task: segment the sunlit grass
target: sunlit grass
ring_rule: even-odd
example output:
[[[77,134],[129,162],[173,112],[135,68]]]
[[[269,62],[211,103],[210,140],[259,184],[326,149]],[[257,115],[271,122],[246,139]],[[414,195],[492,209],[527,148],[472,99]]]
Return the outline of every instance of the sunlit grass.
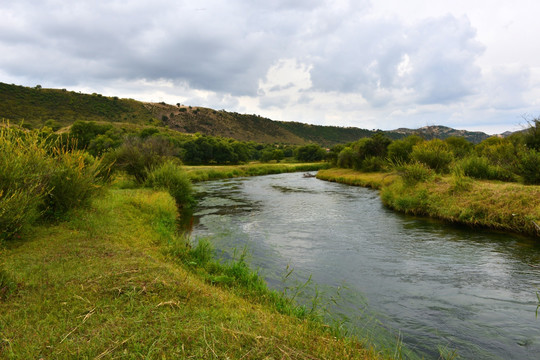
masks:
[[[69,221],[55,225],[35,227],[33,236],[9,244],[0,255],[1,274],[5,283],[16,284],[5,297],[0,297],[0,358],[29,359],[118,358],[271,359],[368,359],[380,357],[371,349],[366,349],[362,342],[353,338],[336,337],[323,323],[278,313],[272,303],[256,296],[256,292],[249,294],[246,287],[237,288],[233,282],[212,285],[211,276],[217,281],[226,279],[203,268],[194,272],[191,264],[186,264],[168,250],[177,242],[181,252],[190,248],[176,233],[176,203],[167,193],[141,189],[117,189],[94,201],[91,208],[70,213]],[[233,280],[235,275],[252,277],[244,268],[232,268],[226,275]]]
[[[436,176],[428,181],[411,184],[405,183],[397,173],[364,173],[348,169],[330,169],[319,171],[317,175],[319,179],[380,189],[382,201],[389,207],[402,212],[429,216],[450,222],[468,225],[485,227],[536,236],[540,236],[540,232],[535,223],[540,225],[540,186],[518,184],[495,181],[477,180],[458,175]]]
[[[393,181],[398,177],[397,174],[376,172],[364,173],[352,169],[336,168],[329,169],[321,170],[316,174],[318,179],[346,184],[356,186],[368,187],[376,189],[380,189],[383,185],[387,185]]]
[[[208,166],[185,166],[183,167],[192,181],[194,182],[229,178],[251,176],[256,176],[301,171],[314,171],[328,167],[327,163],[320,162],[318,163],[253,163],[242,165]]]

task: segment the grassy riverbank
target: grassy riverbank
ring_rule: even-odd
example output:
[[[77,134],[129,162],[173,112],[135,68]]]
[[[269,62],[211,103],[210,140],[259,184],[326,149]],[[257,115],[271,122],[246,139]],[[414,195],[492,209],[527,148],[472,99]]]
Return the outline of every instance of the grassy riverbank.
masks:
[[[365,186],[380,189],[383,203],[393,209],[406,213],[429,216],[453,223],[485,227],[524,234],[532,236],[540,236],[540,231],[534,223],[540,224],[540,186],[526,185],[494,181],[474,180],[467,177],[451,175],[443,176],[433,176],[425,181],[409,182],[404,181],[400,175],[385,173],[364,173],[348,169],[328,169],[319,171],[317,175],[319,179],[338,182],[352,185]]]
[[[128,358],[171,358],[260,359],[264,358],[307,359],[371,359],[380,357],[355,339],[337,336],[333,329],[307,317],[289,315],[277,312],[278,298],[265,288],[264,284],[240,263],[221,268],[206,257],[204,251],[192,249],[175,234],[177,211],[173,198],[169,194],[146,189],[125,190],[113,189],[93,201],[90,208],[78,209],[70,213],[67,221],[51,225],[40,225],[32,228],[31,234],[5,244],[0,255],[0,357],[17,359]]]
[[[306,171],[316,171],[322,169],[328,168],[328,163],[320,162],[315,163],[252,163],[243,165],[207,166],[183,166],[183,168],[193,182],[230,178],[238,177],[255,176],[293,172]]]

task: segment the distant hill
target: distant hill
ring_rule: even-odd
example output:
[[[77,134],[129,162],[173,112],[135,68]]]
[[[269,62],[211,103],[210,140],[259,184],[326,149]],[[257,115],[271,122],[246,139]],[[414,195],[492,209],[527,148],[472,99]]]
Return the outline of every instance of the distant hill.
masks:
[[[427,126],[417,129],[413,129],[401,128],[390,131],[393,133],[397,133],[403,136],[408,136],[414,134],[419,135],[428,140],[434,138],[445,139],[453,136],[458,137],[462,137],[473,143],[479,143],[491,136],[487,134],[482,132],[473,132],[465,130],[458,130],[444,126],[438,125],[433,126]]]
[[[23,123],[31,127],[40,127],[48,121],[52,120],[63,126],[68,126],[76,120],[133,124],[140,125],[166,126],[174,130],[187,133],[199,133],[207,135],[228,137],[245,141],[254,141],[260,143],[274,143],[297,144],[315,143],[329,147],[336,144],[353,142],[360,138],[372,136],[375,131],[351,127],[323,126],[292,122],[276,121],[256,115],[251,115],[199,107],[142,102],[131,99],[120,99],[116,97],[108,97],[97,94],[84,94],[63,89],[46,89],[38,86],[34,88],[0,83],[0,117],[15,123]],[[418,134],[428,139],[436,137],[444,139],[450,136],[462,136],[472,142],[477,143],[488,137],[486,133],[457,130],[442,126],[430,126],[414,130],[402,128],[384,132],[389,138],[398,139],[413,134]]]

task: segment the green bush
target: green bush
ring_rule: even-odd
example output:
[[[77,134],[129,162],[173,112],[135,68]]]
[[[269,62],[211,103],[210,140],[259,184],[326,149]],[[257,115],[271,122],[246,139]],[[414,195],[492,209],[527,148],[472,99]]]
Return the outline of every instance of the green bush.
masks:
[[[524,135],[525,139],[525,143],[528,148],[533,150],[540,151],[540,118],[536,118],[529,122],[530,127],[525,131]]]
[[[296,149],[295,154],[298,161],[309,162],[322,161],[326,156],[326,151],[318,145],[314,144],[308,144],[310,145],[301,146]]]
[[[7,240],[35,221],[40,215],[39,207],[47,191],[47,176],[49,175],[51,163],[44,148],[44,141],[38,137],[36,133],[29,133],[16,129],[5,127],[0,127],[0,230],[0,240]]]
[[[184,206],[188,207],[192,205],[194,201],[193,196],[193,192],[190,179],[186,172],[178,165],[172,161],[169,160],[149,172],[147,176],[146,185],[153,188],[158,188],[167,190],[175,199],[178,204]]]
[[[164,163],[166,159],[175,155],[175,149],[167,139],[159,137],[150,137],[144,140],[137,138],[128,138],[121,147],[114,151],[115,164],[115,168],[122,170],[135,178],[138,183],[143,184],[150,170]]]
[[[531,150],[526,152],[521,156],[519,168],[525,184],[540,184],[540,151]]]
[[[350,147],[346,147],[340,151],[338,155],[337,162],[337,166],[341,168],[353,168],[356,161],[356,154],[352,148]]]
[[[376,172],[385,170],[387,165],[384,159],[380,157],[376,156],[371,156],[373,157],[368,157],[362,161],[361,168],[362,171],[369,172]]]
[[[463,137],[451,136],[443,141],[449,146],[449,150],[452,152],[455,158],[459,159],[463,158],[471,153],[473,146],[474,145],[464,138]]]
[[[511,172],[504,168],[500,166],[492,165],[488,159],[484,157],[474,156],[470,156],[458,162],[456,166],[462,169],[464,175],[470,177],[478,179],[494,180],[507,181],[515,181],[514,176]]]
[[[449,170],[449,166],[454,158],[446,143],[439,139],[434,139],[432,140],[420,143],[414,146],[411,155],[412,159],[422,163],[439,173],[447,173]]]
[[[63,214],[71,208],[85,204],[99,189],[100,180],[99,175],[102,171],[101,162],[83,152],[60,146],[58,141],[52,140],[36,131],[29,132],[5,126],[0,128],[0,227],[2,231],[0,235],[0,240],[8,240],[36,221],[40,216],[51,217],[56,217]]]
[[[396,163],[404,163],[410,161],[410,155],[414,146],[415,145],[423,141],[422,138],[417,135],[411,135],[402,140],[396,140],[389,144],[387,150],[388,157],[391,162]]]
[[[424,164],[419,162],[413,162],[402,166],[397,169],[401,176],[405,184],[410,186],[414,185],[419,182],[423,182],[427,181],[433,177],[433,170]]]
[[[90,199],[100,191],[101,187],[101,182],[100,175],[102,171],[101,161],[94,158],[90,155],[80,150],[72,150],[61,147],[56,147],[51,151],[54,158],[54,166],[48,178],[48,186],[50,190],[44,198],[44,202],[42,206],[45,216],[55,218],[60,218],[69,210],[81,206],[85,206],[89,204]]]

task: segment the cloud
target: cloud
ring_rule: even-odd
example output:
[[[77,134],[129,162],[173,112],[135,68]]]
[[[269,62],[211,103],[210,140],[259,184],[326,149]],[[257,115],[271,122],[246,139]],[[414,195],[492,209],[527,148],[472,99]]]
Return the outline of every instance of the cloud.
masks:
[[[413,89],[415,96],[414,100],[424,104],[445,103],[456,101],[475,92],[481,75],[480,69],[475,63],[476,58],[482,54],[483,48],[475,39],[475,32],[466,18],[458,19],[451,16],[430,19],[415,25],[409,26],[392,19],[383,19],[367,20],[359,24],[345,24],[337,31],[338,37],[333,46],[325,49],[323,55],[316,58],[313,65],[312,76],[314,87],[322,91],[335,90],[341,92],[359,92],[367,99],[379,105],[385,105],[392,100],[392,96],[380,97],[381,92],[388,94]]]
[[[432,14],[422,6],[422,17],[400,18],[401,2],[391,2],[381,9],[379,2],[343,0],[315,0],[254,2],[246,0],[201,0],[196,3],[168,0],[142,1],[108,0],[85,0],[68,2],[60,0],[5,0],[0,3],[2,18],[0,25],[0,79],[26,84],[83,89],[120,95],[141,96],[143,100],[162,99],[248,112],[285,119],[324,123],[336,121],[336,125],[371,125],[392,127],[398,121],[419,123],[451,121],[465,123],[485,111],[484,119],[497,121],[513,112],[535,112],[533,106],[539,97],[533,89],[540,81],[540,65],[534,56],[529,56],[526,62],[485,64],[486,59],[493,61],[494,50],[486,57],[486,48],[478,38],[488,39],[485,22],[470,23],[479,9],[464,15],[438,11]]]

